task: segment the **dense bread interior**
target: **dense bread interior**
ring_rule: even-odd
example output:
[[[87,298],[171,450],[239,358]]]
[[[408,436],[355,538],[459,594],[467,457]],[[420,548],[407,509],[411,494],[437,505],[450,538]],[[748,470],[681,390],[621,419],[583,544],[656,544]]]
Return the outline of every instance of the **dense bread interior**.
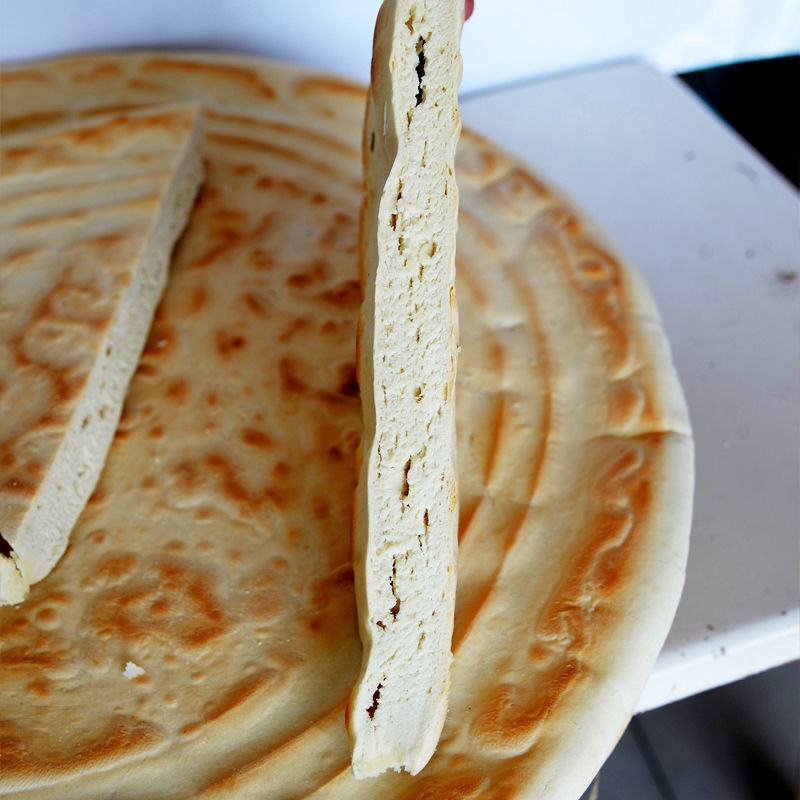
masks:
[[[364,138],[368,197],[363,222],[365,296],[362,318],[360,374],[365,421],[357,530],[356,568],[365,656],[364,670],[350,710],[354,745],[353,767],[357,776],[375,774],[389,767],[417,772],[430,758],[439,736],[447,704],[454,597],[457,509],[454,390],[457,342],[454,265],[457,209],[454,156],[460,126],[456,93],[460,73],[459,40],[462,3],[415,1],[385,3],[377,25],[371,93]]]

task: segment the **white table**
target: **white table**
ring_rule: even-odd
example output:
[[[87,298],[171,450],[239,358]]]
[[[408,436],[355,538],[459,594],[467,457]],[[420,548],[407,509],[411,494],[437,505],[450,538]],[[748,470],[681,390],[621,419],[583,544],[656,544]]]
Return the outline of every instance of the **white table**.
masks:
[[[525,84],[463,100],[463,121],[518,155],[587,211],[605,231],[619,252],[643,272],[659,305],[689,404],[697,447],[697,476],[693,528],[686,586],[675,622],[640,702],[639,710],[650,709],[800,657],[800,609],[798,605],[798,544],[800,533],[800,468],[797,461],[800,406],[800,206],[797,193],[778,173],[678,82],[641,63],[632,62]]]

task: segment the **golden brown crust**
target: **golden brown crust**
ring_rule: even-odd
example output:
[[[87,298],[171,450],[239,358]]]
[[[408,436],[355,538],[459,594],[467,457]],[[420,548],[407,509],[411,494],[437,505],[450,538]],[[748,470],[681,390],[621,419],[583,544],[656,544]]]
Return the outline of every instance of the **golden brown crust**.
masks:
[[[156,786],[160,797],[407,797],[498,798],[579,795],[627,720],[672,616],[682,579],[691,495],[691,441],[682,399],[649,296],[632,271],[617,261],[571,208],[491,144],[465,132],[459,152],[460,218],[458,284],[462,339],[458,395],[462,514],[451,711],[438,754],[417,778],[386,776],[366,784],[352,780],[343,711],[360,659],[352,586],[347,573],[359,410],[344,369],[352,370],[357,298],[358,137],[364,97],[304,72],[243,58],[135,54],[66,59],[27,67],[45,79],[3,81],[0,115],[27,127],[99,107],[203,96],[221,117],[207,119],[208,141],[208,184],[194,212],[102,480],[63,561],[22,610],[0,609],[0,757],[14,768],[0,770],[0,790],[29,797],[91,798]],[[160,58],[251,70],[257,83],[229,71],[171,70],[169,82],[141,65]],[[145,668],[145,675],[129,683],[121,674],[127,659]],[[78,78],[107,64],[89,95]],[[300,147],[297,132],[261,125],[284,122],[309,132]],[[274,88],[274,100],[260,94],[259,82]],[[146,77],[160,88],[133,85]]]

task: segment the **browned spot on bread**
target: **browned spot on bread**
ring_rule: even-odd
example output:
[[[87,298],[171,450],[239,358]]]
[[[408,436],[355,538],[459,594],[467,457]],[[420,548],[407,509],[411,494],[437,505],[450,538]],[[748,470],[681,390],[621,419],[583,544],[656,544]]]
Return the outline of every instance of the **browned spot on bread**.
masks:
[[[198,285],[193,288],[190,297],[187,309],[187,314],[196,314],[204,308],[208,300],[208,294],[206,290],[203,286]]]
[[[252,428],[246,428],[241,430],[240,434],[242,441],[251,446],[262,449],[270,449],[274,447],[274,441],[266,432]]]
[[[242,512],[251,514],[266,506],[281,508],[285,503],[285,498],[271,486],[265,486],[258,490],[251,491],[241,480],[232,462],[220,452],[214,452],[205,456],[202,461],[203,468],[211,474],[223,495],[236,504]]]
[[[287,179],[282,179],[273,185],[285,193],[295,197],[303,197],[307,191],[294,181]]]
[[[63,663],[68,654],[65,650],[47,647],[47,639],[39,639],[36,647],[29,646],[19,647],[3,647],[0,651],[0,666],[4,669],[19,669],[23,671],[28,671],[30,667],[53,668]]]
[[[218,63],[211,64],[194,61],[164,58],[153,58],[141,64],[141,72],[147,72],[184,73],[188,75],[204,75],[210,78],[215,78],[232,84],[243,90],[254,94],[262,100],[273,100],[276,96],[275,89],[269,84],[262,80],[258,73],[254,70],[244,67]]]
[[[108,114],[119,113],[124,113],[137,110],[142,108],[147,104],[136,102],[134,103],[116,103],[105,105],[99,105],[92,108],[83,109],[78,112],[79,117],[89,117]]]
[[[58,615],[54,608],[46,607],[36,612],[35,619],[36,623],[41,627],[48,629],[54,626],[58,621]]]
[[[17,477],[11,477],[5,481],[2,487],[4,491],[15,494],[29,495],[33,495],[35,491],[35,486],[28,481]]]
[[[472,733],[489,752],[500,753],[507,751],[515,753],[531,747],[540,726],[564,699],[572,684],[585,673],[578,659],[568,658],[525,687],[507,683],[497,686],[482,705],[482,710],[471,726]]]
[[[542,662],[548,660],[551,655],[550,649],[540,642],[537,642],[529,647],[528,653],[532,661],[537,662]]]
[[[171,401],[179,405],[185,403],[188,395],[189,389],[188,381],[184,378],[180,378],[171,382],[167,387],[165,391],[165,397]]]
[[[242,293],[241,298],[245,306],[254,314],[259,317],[265,317],[267,313],[267,306],[264,300],[255,293],[248,291]]]
[[[55,214],[49,214],[23,220],[16,224],[19,229],[25,229],[44,228],[57,225],[59,223],[74,220],[85,220],[89,212],[79,209],[74,209]],[[15,158],[24,158],[27,154],[24,148],[8,149],[5,154],[8,160]],[[149,203],[148,199],[144,199],[142,203]]]
[[[217,223],[224,223],[228,222],[233,223],[242,222],[246,222],[248,218],[248,214],[244,211],[238,209],[228,208],[220,208],[212,211],[212,219]]]
[[[108,532],[102,529],[100,529],[90,533],[87,537],[90,542],[95,545],[102,545],[107,541],[108,537]]]
[[[492,547],[486,546],[481,553],[484,579],[465,590],[458,596],[452,648],[454,653],[458,651],[466,638],[474,628],[494,588],[505,557],[517,539],[527,519],[528,511],[527,507],[517,507],[503,515],[498,514],[496,518],[497,529],[492,532]],[[487,542],[485,536],[482,541]]]
[[[108,249],[127,241],[129,238],[118,233],[110,233],[87,238],[77,241],[73,245],[76,249],[85,247],[102,249],[103,250]]]
[[[27,691],[31,696],[41,698],[49,697],[52,693],[52,681],[45,678],[38,678],[27,684]]]
[[[307,319],[301,317],[297,317],[292,320],[282,332],[278,334],[278,341],[282,343],[289,341],[295,334],[308,328],[309,324]]]
[[[109,725],[90,738],[82,740],[77,746],[67,742],[56,752],[31,748],[27,739],[21,732],[15,736],[8,720],[0,724],[0,756],[3,762],[3,777],[10,779],[21,777],[27,780],[31,774],[51,774],[55,771],[64,776],[81,775],[113,764],[121,753],[142,755],[157,748],[164,740],[163,732],[155,725],[135,717],[116,716]]]
[[[346,704],[342,699],[317,718],[309,721],[304,728],[268,745],[249,757],[247,761],[232,770],[216,776],[204,789],[202,796],[208,798],[215,797],[236,796],[243,787],[252,785],[252,780],[257,780],[265,768],[269,768],[270,762],[276,752],[285,752],[296,747],[309,731],[330,731],[335,726],[341,726]],[[342,771],[341,765],[337,763],[335,767],[331,768],[319,778],[323,781]]]
[[[185,726],[181,730],[181,736],[190,736],[205,726],[217,721],[243,704],[251,701],[256,697],[264,694],[264,690],[268,688],[274,688],[282,682],[280,674],[276,670],[268,669],[255,676],[249,677],[236,684],[226,695],[205,714],[202,720]]]
[[[233,334],[225,330],[218,330],[216,333],[216,346],[217,352],[222,359],[226,359],[235,353],[245,348],[247,344],[247,339],[240,334]]]
[[[278,367],[281,384],[284,391],[289,395],[305,394],[308,385],[297,376],[295,364],[289,356],[285,356],[280,359]]]
[[[101,486],[99,484],[92,494],[87,502],[87,505],[100,505],[106,502],[108,498],[107,491]]]
[[[174,346],[176,337],[174,326],[168,323],[158,320],[158,316],[147,340],[143,353],[143,357],[160,357],[170,352]]]
[[[352,280],[348,280],[335,287],[322,292],[317,296],[327,303],[337,308],[353,310],[359,307],[361,302],[361,289],[358,281]]]
[[[175,477],[179,486],[187,493],[190,493],[196,489],[200,481],[197,470],[193,462],[187,461],[181,461],[172,467],[171,472]]]
[[[208,118],[228,122],[234,122],[238,125],[264,131],[268,137],[275,132],[288,135],[294,139],[303,139],[314,142],[338,151],[347,156],[358,156],[358,152],[355,148],[319,131],[285,122],[272,120],[267,120],[255,117],[209,110],[205,112]]]
[[[120,65],[112,62],[103,62],[94,65],[82,71],[73,72],[70,80],[80,83],[93,83],[99,79],[118,76],[122,71]]]
[[[328,225],[322,229],[318,239],[319,246],[326,251],[336,250],[353,255],[357,249],[357,222],[355,217],[340,211],[336,211],[331,215]]]
[[[208,183],[204,183],[199,189],[194,201],[194,209],[197,210],[203,209],[210,206],[220,198],[221,194],[219,188],[213,186]]]
[[[19,82],[28,82],[47,83],[51,82],[47,75],[40,71],[33,69],[18,69],[14,70],[4,70],[3,79],[3,83],[8,84]]]
[[[72,605],[73,598],[71,594],[66,591],[52,591],[47,597],[46,595],[45,601],[50,603],[62,605]]]
[[[321,521],[329,518],[330,514],[330,504],[325,498],[317,497],[312,501],[312,514],[314,518]]]
[[[272,254],[260,248],[256,248],[249,253],[249,264],[251,268],[257,271],[264,271],[272,269],[276,262],[275,256]]]
[[[285,480],[291,474],[291,467],[286,461],[277,461],[273,467],[272,472],[272,478],[278,481]]]
[[[141,361],[135,372],[135,376],[140,376],[144,378],[149,377],[153,377],[159,374],[158,370],[154,365],[142,362]],[[120,438],[124,438],[129,435],[130,431],[121,432]]]
[[[139,557],[132,553],[116,553],[106,557],[96,564],[90,576],[85,580],[84,585],[88,587],[93,587],[118,584],[123,579],[127,578],[134,573],[139,563]]]
[[[286,285],[295,288],[304,288],[315,283],[319,283],[325,280],[328,276],[328,267],[327,262],[323,259],[313,259],[304,269],[289,276],[286,280]]]
[[[5,267],[10,268],[22,267],[26,265],[43,251],[39,248],[25,248],[5,255],[2,262]]]
[[[583,309],[593,330],[601,336],[606,347],[605,357],[612,378],[624,374],[631,363],[636,340],[631,331],[630,321],[627,316],[621,265],[614,257],[586,238],[578,221],[569,212],[559,215],[559,210],[551,210],[547,218],[548,223],[554,227],[559,223],[573,226],[569,242],[557,234],[543,232],[541,236],[560,259],[563,271],[580,302],[579,307]]]
[[[64,118],[64,114],[60,112],[48,111],[40,111],[5,119],[2,124],[2,131],[6,134],[23,130],[30,127],[34,127],[46,125],[54,123]],[[8,82],[11,72],[3,75],[3,82]]]
[[[635,542],[649,512],[651,494],[650,473],[653,457],[658,453],[664,434],[648,434],[629,441],[607,441],[605,449],[610,452],[604,457],[611,462],[601,473],[592,490],[592,513],[589,520],[592,537],[584,542],[565,570],[564,575],[549,604],[542,612],[537,629],[538,638],[546,639],[556,634],[561,642],[585,643],[586,617],[593,612],[579,601],[590,583],[594,588],[592,594],[599,601],[614,594],[635,548]]]
[[[189,268],[207,268],[218,262],[225,255],[235,248],[250,242],[256,242],[270,230],[277,218],[277,212],[269,212],[264,214],[251,230],[243,230],[241,225],[237,226],[232,224],[217,226],[212,229],[210,238],[217,242],[190,263]]]
[[[156,82],[135,77],[128,80],[127,86],[135,91],[152,92],[156,93],[164,91],[163,85]]]
[[[167,641],[178,647],[191,649],[204,646],[224,633],[229,627],[215,588],[215,583],[211,576],[178,559],[165,558],[156,562],[146,571],[130,577],[121,584],[100,594],[91,608],[88,625],[99,634],[105,631],[126,641]],[[166,614],[163,606],[156,605],[156,614],[152,609],[159,601],[166,603],[173,613]]]
[[[458,539],[460,543],[467,533],[475,515],[480,505],[481,501],[481,497],[477,497],[470,500],[462,500],[459,511]]]
[[[340,366],[339,371],[340,378],[339,393],[351,397],[359,397],[359,386],[356,374],[356,369],[355,364],[348,363]]]
[[[306,166],[310,170],[339,178],[338,170],[328,162],[311,160],[300,152],[291,149],[271,142],[239,135],[216,133],[209,133],[206,138],[215,144],[224,145],[236,149],[250,149],[255,151],[274,155],[291,162]]]
[[[327,449],[327,454],[330,459],[335,462],[339,462],[344,459],[344,454],[339,446],[332,446]]]
[[[151,428],[148,432],[148,437],[154,439],[160,439],[164,437],[165,433],[164,427],[161,425],[156,425]]]
[[[336,332],[338,330],[339,326],[335,321],[331,320],[327,320],[321,324],[320,329],[322,333],[329,334]]]
[[[611,426],[622,427],[653,416],[652,409],[649,405],[648,399],[639,381],[633,380],[626,380],[611,384],[608,391],[609,398],[608,421]]]
[[[511,800],[512,794],[502,795],[497,792],[487,793],[491,785],[490,778],[480,770],[477,774],[473,772],[453,777],[424,777],[415,783],[413,787],[401,796],[401,800],[481,800],[481,798],[491,798],[491,800]]]
[[[484,485],[491,488],[505,438],[506,430],[507,400],[504,395],[500,395],[495,399],[494,408],[489,426],[489,442],[483,474]]]
[[[304,97],[316,95],[342,94],[362,102],[366,95],[365,89],[357,84],[344,81],[335,78],[319,77],[310,77],[297,80],[294,86],[294,93],[299,97]]]
[[[311,580],[306,590],[308,606],[312,613],[306,622],[307,629],[317,635],[330,635],[335,633],[336,627],[342,624],[343,619],[355,621],[353,579],[352,565],[348,563],[340,566],[329,575]]]

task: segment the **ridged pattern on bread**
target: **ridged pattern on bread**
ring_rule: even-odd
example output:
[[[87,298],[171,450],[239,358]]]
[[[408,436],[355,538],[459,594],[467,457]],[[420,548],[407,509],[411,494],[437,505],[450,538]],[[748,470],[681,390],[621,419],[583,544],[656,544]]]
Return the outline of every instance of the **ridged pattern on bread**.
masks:
[[[679,597],[687,551],[693,474],[692,443],[686,407],[655,306],[635,269],[620,260],[575,207],[492,143],[464,130],[457,153],[459,204],[457,287],[461,338],[457,380],[460,540],[449,710],[437,751],[418,776],[389,772],[369,780],[355,780],[343,713],[362,662],[350,561],[355,449],[362,429],[353,348],[360,302],[357,267],[364,89],[328,75],[259,59],[219,54],[140,52],[73,57],[4,69],[0,89],[2,128],[28,130],[111,108],[201,99],[205,106],[205,185],[174,258],[168,284],[98,487],[74,529],[70,547],[47,580],[33,586],[25,605],[0,609],[0,793],[27,800],[183,800],[190,798],[365,800],[576,798],[594,776],[625,726],[670,624]],[[123,674],[129,660],[146,671],[130,681]]]
[[[460,128],[456,94],[461,72],[459,41],[463,15],[463,0],[386,0],[380,11],[376,26],[370,89],[364,128],[365,194],[361,238],[364,299],[361,316],[358,364],[364,423],[354,528],[354,566],[364,662],[348,711],[348,724],[353,742],[353,770],[356,777],[374,776],[389,768],[417,773],[426,765],[436,747],[447,707],[456,575],[457,495],[455,445],[455,390],[457,331],[454,266],[458,202],[453,161]]]
[[[96,485],[121,412],[124,397],[164,287],[173,244],[184,227],[202,176],[196,107],[112,115],[101,120],[69,125],[42,135],[5,136],[0,151],[0,461],[0,604],[23,601],[29,586],[45,577],[64,552],[71,530]]]

